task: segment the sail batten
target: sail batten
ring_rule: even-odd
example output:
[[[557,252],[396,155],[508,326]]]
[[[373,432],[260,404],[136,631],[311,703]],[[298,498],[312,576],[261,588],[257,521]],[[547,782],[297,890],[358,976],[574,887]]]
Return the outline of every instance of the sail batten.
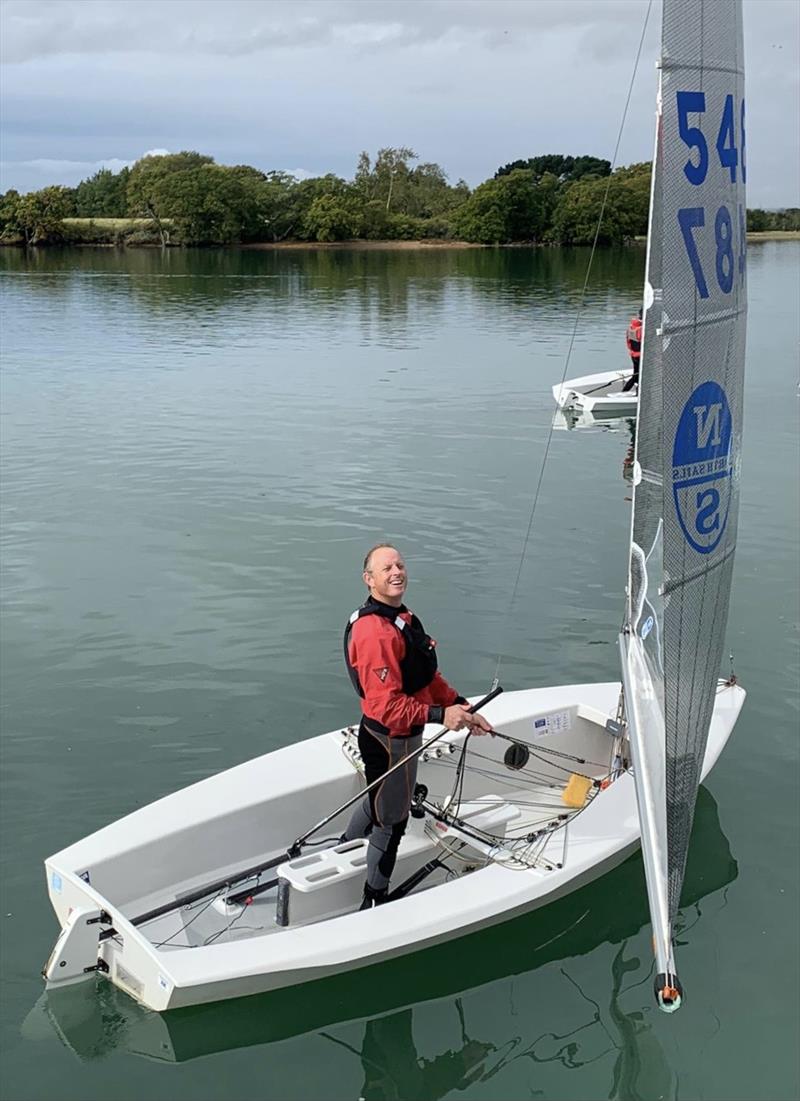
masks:
[[[659,67],[664,71],[677,70],[684,72],[717,73],[732,75],[738,75],[742,72],[738,68],[720,64],[716,65],[712,63],[708,62],[701,64],[685,60],[673,58],[662,60]]]
[[[693,318],[682,321],[670,320],[665,326],[665,336],[688,330],[695,332],[706,326],[713,325],[718,322],[724,322],[737,319],[742,316],[746,317],[747,311],[746,307],[737,306],[737,307],[711,314],[703,318]]]
[[[738,515],[746,309],[746,153],[741,0],[664,0],[662,38],[645,293],[627,611],[621,653],[650,906],[659,967],[670,979],[671,945],[659,944],[678,910],[697,794],[721,662],[728,611]]]

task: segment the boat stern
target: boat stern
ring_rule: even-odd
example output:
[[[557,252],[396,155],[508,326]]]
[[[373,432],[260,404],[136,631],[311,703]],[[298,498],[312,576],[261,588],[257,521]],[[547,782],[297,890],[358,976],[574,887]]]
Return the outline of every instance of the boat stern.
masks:
[[[592,399],[586,397],[578,391],[573,388],[569,382],[561,384],[557,384],[552,387],[552,393],[555,401],[559,409],[567,411],[577,411],[590,410],[593,404]]]
[[[169,1008],[176,985],[165,966],[165,959],[142,934],[81,875],[61,867],[51,858],[46,863],[47,889],[61,928],[52,950],[41,972],[48,989],[63,988],[100,975],[108,977],[114,984],[139,1002],[160,1012]]]

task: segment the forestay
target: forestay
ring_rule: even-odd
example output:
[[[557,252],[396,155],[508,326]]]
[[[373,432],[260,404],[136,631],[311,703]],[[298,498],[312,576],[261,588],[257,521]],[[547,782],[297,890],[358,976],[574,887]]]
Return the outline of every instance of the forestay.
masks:
[[[741,0],[664,0],[661,69],[651,201],[627,615],[621,646],[624,684],[658,972],[657,991],[664,1009],[681,1003],[671,948],[671,923],[678,909],[700,773],[717,686],[728,611],[738,511],[746,305],[745,113]]]

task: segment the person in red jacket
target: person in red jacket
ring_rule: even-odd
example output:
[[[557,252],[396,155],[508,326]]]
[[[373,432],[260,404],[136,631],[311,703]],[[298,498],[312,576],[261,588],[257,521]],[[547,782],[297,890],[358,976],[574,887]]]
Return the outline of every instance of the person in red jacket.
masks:
[[[350,679],[361,700],[362,717],[358,738],[368,786],[421,745],[423,728],[428,722],[455,731],[466,729],[478,734],[492,731],[484,716],[469,713],[467,702],[439,673],[435,641],[428,636],[418,618],[402,603],[408,580],[405,563],[397,549],[388,543],[371,548],[363,563],[363,579],[370,593],[365,603],[349,618],[344,637],[344,656]],[[400,842],[405,831],[415,786],[418,759],[414,757],[370,792],[352,815],[343,839],[368,836],[367,873],[362,910],[385,902]]]
[[[637,316],[631,319],[626,334],[626,343],[633,367],[633,374],[623,387],[623,392],[629,391],[638,385],[642,335],[642,310],[640,309]]]

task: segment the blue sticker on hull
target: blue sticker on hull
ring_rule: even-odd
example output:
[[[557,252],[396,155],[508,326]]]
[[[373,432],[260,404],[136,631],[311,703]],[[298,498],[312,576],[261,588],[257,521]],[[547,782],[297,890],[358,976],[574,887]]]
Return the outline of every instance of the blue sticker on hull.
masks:
[[[696,388],[684,406],[676,431],[673,450],[673,492],[678,518],[685,537],[692,548],[702,554],[712,553],[718,545],[726,528],[731,496],[732,448],[733,437],[731,412],[724,389],[715,381],[707,381]]]

